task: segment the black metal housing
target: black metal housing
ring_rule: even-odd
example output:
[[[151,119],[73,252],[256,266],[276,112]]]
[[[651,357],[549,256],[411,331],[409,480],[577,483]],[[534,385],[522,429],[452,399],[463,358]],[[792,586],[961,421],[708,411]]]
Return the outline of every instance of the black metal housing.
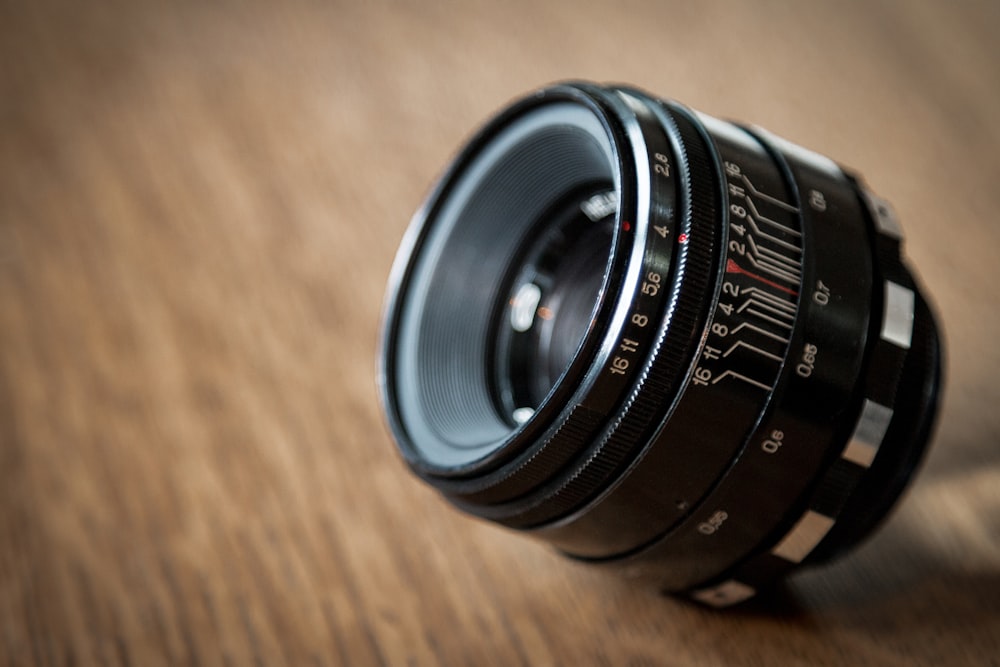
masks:
[[[569,82],[539,91],[500,113],[469,142],[417,213],[394,265],[385,309],[379,379],[383,404],[395,439],[408,465],[457,507],[547,541],[570,556],[617,569],[671,592],[685,592],[705,604],[723,606],[745,600],[801,563],[821,561],[855,544],[889,511],[918,464],[932,428],[940,386],[941,351],[934,319],[900,252],[901,236],[890,207],[838,164],[761,130],[723,122],[630,88]],[[491,373],[478,367],[479,343],[461,339],[505,325],[476,304],[496,302],[521,248],[536,237],[543,200],[523,189],[551,183],[554,198],[596,176],[604,176],[617,195],[613,236],[605,263],[593,268],[604,275],[589,324],[568,367],[527,421],[484,429],[489,438],[457,436],[461,421],[443,422]],[[477,244],[478,230],[500,218],[479,197],[510,212],[511,236]],[[478,257],[497,274],[477,276],[487,286],[473,297],[467,269],[449,274],[447,265],[474,266]],[[445,304],[468,303],[469,320],[434,321],[433,312],[449,312]],[[452,338],[470,367],[467,374],[445,355]],[[481,400],[462,417],[474,419],[489,407]],[[525,180],[501,171],[526,169]],[[576,179],[569,163],[585,165]]]

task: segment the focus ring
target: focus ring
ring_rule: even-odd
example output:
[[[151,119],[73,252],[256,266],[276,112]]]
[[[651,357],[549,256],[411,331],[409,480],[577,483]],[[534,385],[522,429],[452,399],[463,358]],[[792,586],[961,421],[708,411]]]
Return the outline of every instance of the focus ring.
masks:
[[[852,432],[846,435],[847,444],[809,493],[806,508],[793,523],[764,543],[769,545],[723,575],[689,592],[694,599],[712,606],[726,606],[743,601],[781,577],[802,561],[819,562],[862,538],[895,499],[924,450],[937,391],[924,391],[939,382],[938,340],[933,318],[901,259],[899,241],[875,229],[872,240],[877,254],[875,292],[889,291],[893,285],[913,295],[909,320],[911,341],[895,335],[889,326],[893,304],[878,299],[882,318],[872,318],[873,345],[865,376],[863,398]],[[902,462],[902,475],[895,480],[885,479],[883,471],[898,470]],[[909,422],[912,410],[927,417],[914,425]],[[872,212],[865,207],[871,221]]]

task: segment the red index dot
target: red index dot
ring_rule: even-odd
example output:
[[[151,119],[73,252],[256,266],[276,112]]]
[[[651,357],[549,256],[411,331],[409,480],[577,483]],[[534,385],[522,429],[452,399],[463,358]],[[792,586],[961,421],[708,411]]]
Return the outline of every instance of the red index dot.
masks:
[[[628,221],[623,221],[622,225],[623,231],[627,232],[631,230],[631,225]]]
[[[678,239],[678,243],[683,244],[687,242],[688,240],[688,235],[685,233],[683,233],[679,235]]]

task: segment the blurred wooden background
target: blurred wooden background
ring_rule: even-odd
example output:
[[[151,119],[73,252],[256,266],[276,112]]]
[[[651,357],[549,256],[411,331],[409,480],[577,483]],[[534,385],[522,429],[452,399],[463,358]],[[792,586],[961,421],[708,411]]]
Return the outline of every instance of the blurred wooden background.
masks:
[[[605,4],[513,2],[0,3],[0,665],[323,664],[666,664],[671,665],[1000,664],[1000,128],[1000,5],[994,2],[618,2]],[[437,173],[471,130],[511,97],[567,77],[627,81],[711,113],[752,121],[857,168],[897,207],[908,233],[908,251],[940,309],[949,345],[948,389],[935,446],[905,502],[877,536],[845,561],[798,577],[775,600],[719,614],[643,591],[560,558],[538,544],[459,516],[403,470],[381,421],[374,388],[375,342],[384,282],[403,228]]]

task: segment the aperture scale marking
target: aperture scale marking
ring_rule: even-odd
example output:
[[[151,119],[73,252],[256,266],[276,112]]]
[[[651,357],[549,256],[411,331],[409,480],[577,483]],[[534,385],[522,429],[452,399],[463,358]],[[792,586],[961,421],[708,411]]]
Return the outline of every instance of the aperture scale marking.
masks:
[[[708,336],[692,380],[693,384],[701,386],[727,381],[741,382],[764,391],[772,390],[785,355],[796,317],[801,278],[801,233],[796,227],[799,211],[797,207],[759,188],[740,163],[726,160],[724,164],[726,178],[728,239],[725,250],[725,273],[718,304],[708,327]],[[782,217],[792,218],[783,222]]]

